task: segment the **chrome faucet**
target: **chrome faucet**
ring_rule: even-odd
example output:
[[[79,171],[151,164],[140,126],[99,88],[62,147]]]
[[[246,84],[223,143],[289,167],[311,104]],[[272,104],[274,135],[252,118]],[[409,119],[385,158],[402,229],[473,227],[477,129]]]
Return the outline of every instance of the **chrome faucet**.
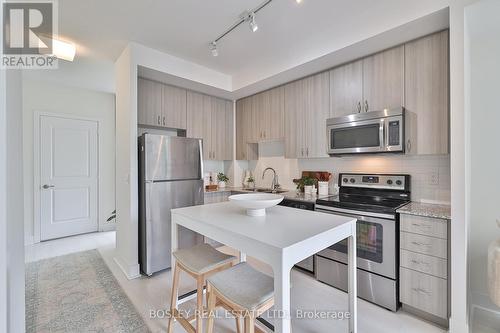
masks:
[[[273,168],[269,167],[263,171],[262,179],[264,179],[266,172],[266,171],[271,170],[273,173],[273,181],[272,179],[271,189],[273,192],[280,188],[280,185],[278,181],[278,176],[276,172]]]

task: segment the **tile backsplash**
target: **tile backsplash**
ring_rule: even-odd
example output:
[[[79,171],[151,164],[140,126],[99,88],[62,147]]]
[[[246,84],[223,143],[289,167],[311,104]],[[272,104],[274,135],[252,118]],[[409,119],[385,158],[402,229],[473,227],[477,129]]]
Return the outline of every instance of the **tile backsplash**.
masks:
[[[259,161],[248,161],[248,167],[255,177],[257,186],[269,187],[272,180],[272,172],[267,173],[262,179],[262,171],[269,166],[275,169],[279,177],[279,181],[283,188],[294,189],[293,179],[300,177],[302,170],[315,171],[330,171],[334,176],[332,183],[337,183],[339,172],[389,173],[411,174],[411,181],[412,201],[418,201],[444,203],[450,203],[450,160],[449,155],[425,155],[417,156],[395,155],[372,155],[337,157],[310,159],[284,159],[283,142],[268,142],[259,144]]]

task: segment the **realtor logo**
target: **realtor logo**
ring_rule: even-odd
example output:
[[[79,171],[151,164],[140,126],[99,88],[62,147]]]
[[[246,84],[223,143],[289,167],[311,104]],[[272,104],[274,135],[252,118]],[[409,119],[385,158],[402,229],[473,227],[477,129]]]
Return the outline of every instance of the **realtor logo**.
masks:
[[[1,68],[8,68],[26,69],[35,68],[57,68],[57,59],[51,55],[53,50],[53,41],[55,22],[55,1],[40,1],[24,2],[8,0],[1,5],[3,5],[3,42],[2,59]]]

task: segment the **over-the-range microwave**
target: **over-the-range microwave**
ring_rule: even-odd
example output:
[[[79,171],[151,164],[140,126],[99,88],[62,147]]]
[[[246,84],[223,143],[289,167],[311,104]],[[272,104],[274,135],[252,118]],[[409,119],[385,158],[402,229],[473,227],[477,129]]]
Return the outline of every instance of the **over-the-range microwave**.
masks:
[[[328,154],[333,155],[351,154],[372,153],[405,153],[405,111],[403,107],[394,109],[366,112],[328,119],[326,123],[327,131]]]

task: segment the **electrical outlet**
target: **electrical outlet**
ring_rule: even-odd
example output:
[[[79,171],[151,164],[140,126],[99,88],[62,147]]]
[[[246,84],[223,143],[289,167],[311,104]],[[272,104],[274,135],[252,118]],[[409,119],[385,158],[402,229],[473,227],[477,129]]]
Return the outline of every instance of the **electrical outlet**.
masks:
[[[429,185],[439,185],[439,173],[437,172],[431,172],[429,175]]]

